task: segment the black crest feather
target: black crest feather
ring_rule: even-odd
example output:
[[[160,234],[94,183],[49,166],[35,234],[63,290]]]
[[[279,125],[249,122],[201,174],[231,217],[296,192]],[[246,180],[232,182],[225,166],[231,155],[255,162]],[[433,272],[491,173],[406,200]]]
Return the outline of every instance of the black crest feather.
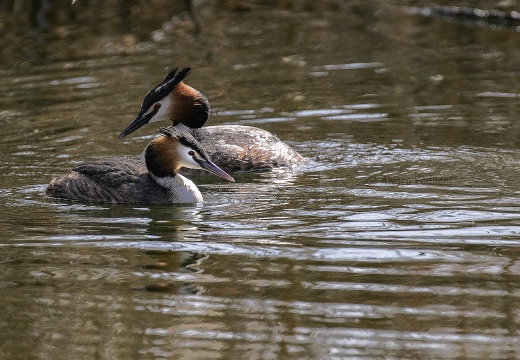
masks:
[[[142,104],[141,109],[141,113],[147,111],[155,102],[159,101],[169,94],[173,89],[176,86],[183,80],[184,80],[191,71],[191,68],[189,67],[184,68],[178,71],[178,67],[174,67],[167,75],[165,79],[159,84],[150,91],[145,97]]]

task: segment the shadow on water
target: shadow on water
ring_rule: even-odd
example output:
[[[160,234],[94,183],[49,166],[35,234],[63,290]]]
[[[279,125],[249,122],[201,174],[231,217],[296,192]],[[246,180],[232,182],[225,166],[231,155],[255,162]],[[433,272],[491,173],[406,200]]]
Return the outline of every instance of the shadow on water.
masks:
[[[2,140],[0,144],[0,297],[0,357],[5,358],[239,358],[460,358],[518,358],[518,246],[520,217],[518,175],[519,167],[517,65],[520,36],[515,29],[487,24],[475,26],[444,18],[419,16],[392,5],[423,8],[424,2],[388,3],[357,1],[227,1],[183,2],[92,1],[60,2],[24,2],[13,0],[0,4],[0,73]],[[138,156],[155,132],[155,123],[118,142],[117,135],[136,115],[142,98],[172,66],[193,66],[186,83],[205,93],[212,105],[209,125],[226,124],[252,125],[271,131],[310,160],[303,167],[260,173],[234,173],[235,184],[204,176],[190,176],[204,194],[205,204],[182,206],[141,206],[86,204],[45,198],[45,184],[78,163],[116,155]]]

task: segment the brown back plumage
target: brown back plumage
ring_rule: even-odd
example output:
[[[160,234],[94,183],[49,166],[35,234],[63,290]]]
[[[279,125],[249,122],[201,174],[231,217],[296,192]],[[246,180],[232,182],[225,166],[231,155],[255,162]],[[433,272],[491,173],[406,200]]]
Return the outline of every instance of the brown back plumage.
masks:
[[[168,203],[169,197],[166,190],[150,179],[145,165],[138,160],[123,158],[113,158],[105,160],[85,163],[75,167],[68,173],[52,180],[46,190],[46,194],[50,196],[86,202],[109,203],[150,204],[161,204]]]

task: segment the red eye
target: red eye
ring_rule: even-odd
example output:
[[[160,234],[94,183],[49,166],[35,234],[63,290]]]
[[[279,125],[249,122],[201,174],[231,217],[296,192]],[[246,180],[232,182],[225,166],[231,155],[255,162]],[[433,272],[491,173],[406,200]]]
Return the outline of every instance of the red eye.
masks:
[[[156,103],[154,106],[154,110],[157,110],[161,108],[161,104],[160,103]]]
[[[190,156],[194,156],[195,155],[194,151],[189,151],[188,153]]]

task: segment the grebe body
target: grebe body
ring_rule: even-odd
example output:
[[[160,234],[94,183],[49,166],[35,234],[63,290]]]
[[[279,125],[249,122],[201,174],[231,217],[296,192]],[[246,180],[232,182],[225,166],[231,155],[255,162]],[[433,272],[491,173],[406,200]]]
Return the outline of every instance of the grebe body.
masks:
[[[271,170],[275,168],[295,166],[302,163],[305,160],[299,154],[273,134],[269,132],[255,127],[239,125],[222,125],[204,127],[192,130],[193,136],[202,144],[209,155],[216,164],[227,171],[250,171]]]
[[[189,73],[191,68],[185,68],[179,71],[175,68],[169,72],[166,78],[146,95],[138,115],[119,136],[119,138],[126,136],[149,122],[165,120],[171,120],[173,125],[191,133],[202,145],[217,165],[226,171],[263,171],[283,167],[290,167],[304,163],[305,159],[289,146],[281,141],[273,134],[265,130],[250,126],[234,125],[224,125],[203,127],[209,118],[210,110],[209,102],[203,94],[182,82]]]
[[[227,180],[234,181],[231,177],[212,162],[209,156],[196,140],[189,134],[173,127],[159,129],[161,134],[149,143],[144,152],[145,162],[124,158],[114,158],[106,160],[84,163],[73,168],[69,173],[57,178],[53,179],[47,188],[46,193],[50,196],[87,202],[110,203],[146,204],[193,203],[204,201],[201,194],[194,182],[177,173],[181,167],[197,169],[203,169]]]

